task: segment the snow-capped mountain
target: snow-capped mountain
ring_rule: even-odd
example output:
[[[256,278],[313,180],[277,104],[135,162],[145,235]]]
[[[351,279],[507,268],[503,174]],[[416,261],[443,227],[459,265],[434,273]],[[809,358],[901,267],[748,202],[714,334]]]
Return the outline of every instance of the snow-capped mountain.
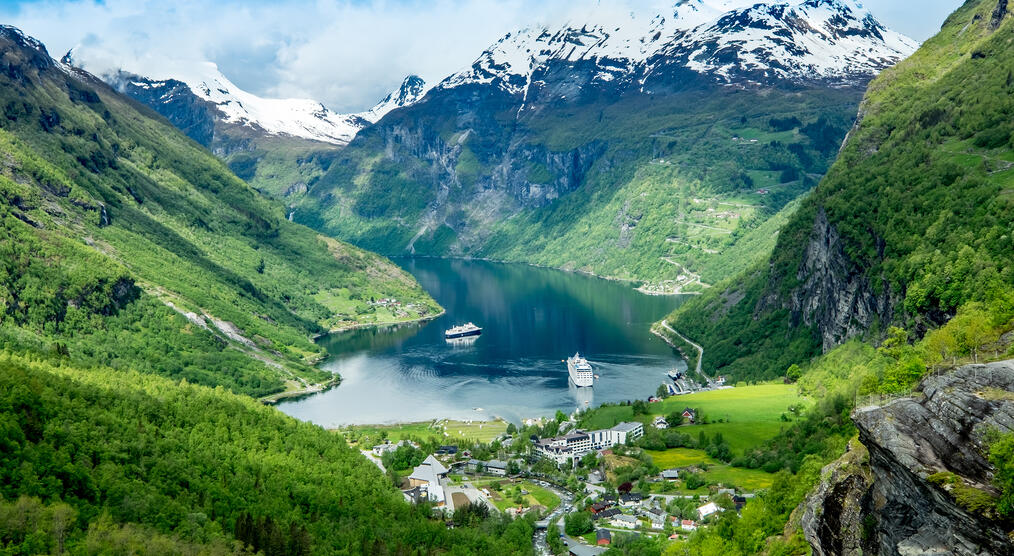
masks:
[[[369,110],[360,113],[342,114],[329,109],[319,102],[311,99],[279,99],[263,98],[243,90],[230,81],[213,62],[172,64],[172,69],[163,71],[163,76],[142,76],[118,69],[114,71],[101,71],[99,75],[117,89],[154,107],[180,102],[180,97],[190,94],[214,108],[216,118],[224,123],[248,127],[273,135],[284,135],[344,146],[363,128],[377,121],[389,112],[417,101],[426,92],[426,84],[417,76],[408,76],[398,90],[391,93]],[[62,59],[65,63],[87,70],[91,70],[88,53],[74,49]]]
[[[417,102],[425,95],[429,88],[423,79],[415,75],[409,75],[404,80],[398,90],[389,94],[370,110],[357,114],[371,123],[376,123],[384,116],[395,109],[408,106]]]
[[[534,27],[510,33],[486,51],[468,68],[445,79],[437,87],[445,89],[470,84],[493,84],[511,94],[526,96],[531,85],[536,84],[556,65],[578,66],[593,73],[590,83],[611,86],[634,86],[642,90],[671,76],[666,73],[692,71],[712,81],[740,84],[751,81],[818,81],[847,84],[863,81],[914,52],[918,43],[885,27],[856,0],[821,0],[758,2],[754,0],[680,0],[669,13],[646,19],[632,14],[620,21],[571,23],[558,28]]]

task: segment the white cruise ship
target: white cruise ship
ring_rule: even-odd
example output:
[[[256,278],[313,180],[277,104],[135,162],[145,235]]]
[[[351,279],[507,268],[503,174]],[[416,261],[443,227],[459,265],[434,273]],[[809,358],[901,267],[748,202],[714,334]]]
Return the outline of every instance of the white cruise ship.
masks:
[[[454,339],[480,335],[482,332],[482,328],[477,326],[471,322],[469,322],[463,325],[453,327],[445,331],[445,339]]]
[[[594,376],[592,367],[585,358],[581,357],[577,352],[573,357],[567,359],[567,364],[570,378],[574,385],[580,387],[593,387]]]

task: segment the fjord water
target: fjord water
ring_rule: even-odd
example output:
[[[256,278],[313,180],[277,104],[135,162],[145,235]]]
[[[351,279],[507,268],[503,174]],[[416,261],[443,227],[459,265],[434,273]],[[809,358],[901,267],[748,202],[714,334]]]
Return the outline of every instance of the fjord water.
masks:
[[[326,426],[418,421],[436,418],[481,419],[501,417],[514,421],[616,401],[649,397],[665,379],[664,372],[673,367],[686,368],[678,353],[648,331],[650,326],[683,302],[683,297],[643,295],[624,284],[573,273],[524,265],[447,259],[413,258],[398,260],[447,311],[445,315],[431,322],[345,332],[321,339],[331,355],[322,367],[342,375],[342,385],[329,391],[278,405],[287,414]],[[576,351],[587,357],[600,377],[593,389],[570,386],[565,359]],[[484,328],[481,337],[446,342],[445,329],[470,321]]]

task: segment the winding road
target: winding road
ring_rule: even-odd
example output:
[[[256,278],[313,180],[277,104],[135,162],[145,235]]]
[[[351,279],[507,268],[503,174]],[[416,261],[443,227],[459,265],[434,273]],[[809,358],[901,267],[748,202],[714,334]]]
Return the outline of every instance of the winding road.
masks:
[[[710,383],[712,382],[712,378],[703,373],[702,368],[703,357],[704,351],[702,346],[692,341],[670,326],[667,321],[663,320],[659,323],[667,330],[691,345],[698,350],[699,354],[696,366],[696,372],[705,378]]]

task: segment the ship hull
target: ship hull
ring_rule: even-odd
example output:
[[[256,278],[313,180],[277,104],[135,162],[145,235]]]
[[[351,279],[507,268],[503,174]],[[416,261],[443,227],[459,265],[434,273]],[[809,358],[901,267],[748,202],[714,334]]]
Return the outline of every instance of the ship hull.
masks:
[[[481,335],[482,329],[453,333],[445,333],[445,338],[448,339],[462,338],[464,337],[477,336]]]

